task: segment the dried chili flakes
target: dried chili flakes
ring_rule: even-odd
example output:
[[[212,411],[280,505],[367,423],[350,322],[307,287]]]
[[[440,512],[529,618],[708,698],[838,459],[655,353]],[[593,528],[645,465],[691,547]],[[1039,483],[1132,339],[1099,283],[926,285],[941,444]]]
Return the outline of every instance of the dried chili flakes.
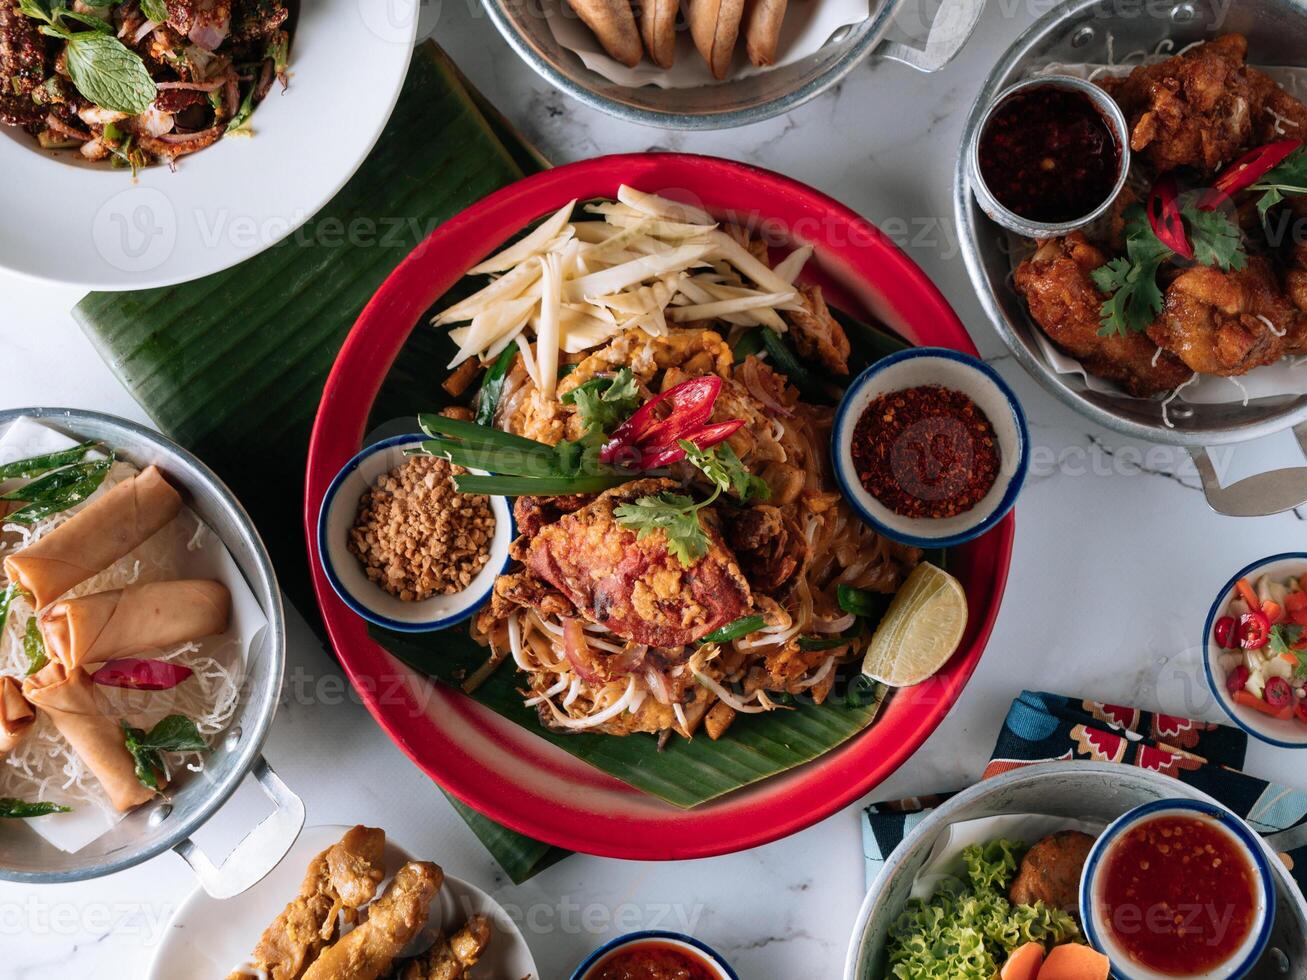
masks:
[[[852,458],[859,478],[865,490],[896,514],[916,518],[943,518],[966,512],[984,498],[996,481],[1000,466],[1000,451],[994,428],[984,412],[966,394],[936,385],[925,385],[882,395],[870,403],[859,418],[852,438]]]

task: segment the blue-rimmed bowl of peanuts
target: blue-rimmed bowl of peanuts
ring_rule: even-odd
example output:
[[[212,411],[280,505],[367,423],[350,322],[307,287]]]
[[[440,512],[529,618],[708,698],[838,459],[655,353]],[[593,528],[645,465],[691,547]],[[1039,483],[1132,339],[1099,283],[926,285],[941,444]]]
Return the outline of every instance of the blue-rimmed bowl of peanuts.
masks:
[[[373,624],[401,632],[427,632],[441,630],[466,620],[489,600],[496,577],[506,569],[515,529],[506,497],[458,494],[452,476],[461,470],[440,458],[405,453],[419,448],[426,437],[412,433],[385,439],[363,448],[336,475],[323,498],[317,524],[318,549],[325,574],[335,592],[352,611]]]

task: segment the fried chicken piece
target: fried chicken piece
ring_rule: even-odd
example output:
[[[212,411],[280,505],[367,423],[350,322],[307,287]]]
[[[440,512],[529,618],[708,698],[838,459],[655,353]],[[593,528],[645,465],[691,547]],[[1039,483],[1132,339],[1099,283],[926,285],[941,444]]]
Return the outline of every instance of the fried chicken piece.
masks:
[[[522,496],[515,499],[513,512],[519,536],[529,538],[534,537],[542,527],[556,521],[565,514],[576,511],[590,502],[593,496],[581,494],[552,496]]]
[[[383,876],[382,863],[385,834],[381,829],[356,826],[345,833],[341,840],[316,856],[310,864],[297,897],[291,901],[262,935],[245,968],[232,973],[228,980],[246,977],[250,968],[259,971],[271,980],[297,980],[335,934],[340,911],[352,921],[356,911],[371,901]]]
[[[304,980],[375,980],[391,967],[394,960],[416,936],[428,919],[430,902],[443,884],[443,870],[431,862],[409,862],[398,871],[382,895],[368,907],[366,920],[334,944],[323,951],[304,975]]]
[[[1047,240],[1015,272],[1015,286],[1026,301],[1033,319],[1056,345],[1080,360],[1091,374],[1121,383],[1130,393],[1141,397],[1172,389],[1191,376],[1182,363],[1168,353],[1157,356],[1157,345],[1141,334],[1100,336],[1100,308],[1105,298],[1095,287],[1089,274],[1107,261],[1106,256],[1078,231],[1064,238]]]
[[[1253,92],[1253,138],[1250,145],[1256,146],[1286,138],[1307,139],[1307,107],[1266,74],[1248,66],[1245,70]]]
[[[784,315],[791,328],[790,334],[799,355],[804,358],[821,363],[837,376],[847,376],[849,372],[847,362],[851,350],[849,341],[843,328],[831,315],[819,286],[801,286],[799,290],[802,297],[804,310],[789,311]]]
[[[1166,290],[1163,313],[1146,331],[1152,340],[1181,359],[1192,372],[1224,376],[1241,375],[1254,368],[1277,361],[1288,352],[1290,335],[1298,337],[1300,314],[1286,301],[1269,261],[1256,256],[1249,259],[1245,270],[1228,272],[1199,265],[1180,274]]]
[[[1292,201],[1291,205],[1294,221],[1291,230],[1294,234],[1291,248],[1289,269],[1286,276],[1286,292],[1289,299],[1302,313],[1307,314],[1307,198],[1297,198]],[[1303,348],[1307,343],[1307,336],[1294,344],[1289,353],[1307,353]]]
[[[1078,907],[1079,888],[1083,870],[1095,838],[1081,832],[1070,830],[1055,833],[1044,838],[1031,847],[1022,860],[1018,872],[1009,889],[1009,900],[1016,905],[1032,905],[1042,901],[1047,907],[1075,913]]]
[[[577,616],[576,608],[566,596],[549,583],[541,580],[529,571],[522,570],[500,575],[495,582],[490,609],[491,621],[501,619],[516,609],[522,607],[538,609],[543,615]],[[520,538],[513,547],[527,547]]]
[[[1104,79],[1100,84],[1116,99],[1129,121],[1131,150],[1140,154],[1161,173],[1188,165],[1211,174],[1237,156],[1253,137],[1254,86],[1243,66],[1248,44],[1243,35],[1231,34],[1214,39],[1190,51],[1155,64],[1137,67],[1124,79]]]
[[[446,937],[443,931],[437,934],[436,940],[429,950],[405,964],[398,975],[398,980],[462,980],[476,963],[491,941],[492,931],[488,916],[478,914],[470,917],[465,925],[451,936]]]
[[[638,537],[636,532],[616,521],[615,508],[643,497],[677,489],[675,481],[648,478],[608,490],[586,506],[541,528],[526,548],[526,568],[561,591],[585,617],[608,627],[615,635],[636,643],[665,648],[684,646],[744,614],[752,602],[750,587],[716,528],[711,507],[699,511],[697,516],[708,540],[708,553],[686,568],[669,549],[665,532],[659,528]]]

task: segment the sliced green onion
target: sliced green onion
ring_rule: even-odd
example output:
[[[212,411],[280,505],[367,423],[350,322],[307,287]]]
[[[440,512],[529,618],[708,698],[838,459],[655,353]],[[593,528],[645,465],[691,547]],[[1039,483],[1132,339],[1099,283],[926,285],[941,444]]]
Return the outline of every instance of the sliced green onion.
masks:
[[[553,452],[553,448],[547,444],[474,422],[455,419],[433,414],[423,414],[418,417],[423,432],[435,439],[442,436],[465,442],[472,447],[505,449],[512,448],[524,452]]]
[[[759,353],[764,347],[764,340],[762,333],[766,328],[758,328],[751,329],[741,334],[732,347],[732,351],[735,365],[743,362],[748,356]]]
[[[838,602],[842,610],[870,620],[878,621],[888,607],[890,597],[883,594],[860,589],[845,585],[839,585],[837,592]]]
[[[494,449],[470,448],[466,444],[444,439],[434,439],[421,443],[422,454],[440,457],[465,468],[484,470],[494,474],[541,478],[558,476],[557,458],[552,451],[542,454],[526,453],[513,449]]]
[[[781,336],[772,329],[766,328],[761,330],[763,343],[771,359],[773,367],[782,374],[810,400],[829,401],[827,394],[816,376],[803,364]]]
[[[700,639],[698,643],[722,643],[729,642],[761,629],[767,624],[764,616],[760,615],[752,615],[740,618],[709,633]]]
[[[641,474],[615,475],[560,477],[498,476],[458,475],[454,478],[456,490],[461,493],[512,496],[537,495],[545,496],[598,493],[638,478]]]
[[[0,479],[31,478],[79,461],[93,448],[101,444],[96,441],[91,440],[61,451],[27,458],[0,465]]]

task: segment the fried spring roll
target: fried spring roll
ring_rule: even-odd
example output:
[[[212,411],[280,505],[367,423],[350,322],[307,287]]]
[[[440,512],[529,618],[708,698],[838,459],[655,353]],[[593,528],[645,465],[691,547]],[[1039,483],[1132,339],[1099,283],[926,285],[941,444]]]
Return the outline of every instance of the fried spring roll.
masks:
[[[633,12],[629,0],[567,0],[570,6],[593,33],[610,56],[628,67],[634,67],[641,59],[643,51]]]
[[[0,680],[0,754],[7,753],[14,748],[26,737],[35,721],[35,713],[29,702],[23,695],[20,682],[12,676],[2,676]]]
[[[41,630],[50,655],[70,669],[162,649],[180,643],[226,632],[230,610],[230,593],[222,583],[208,580],[182,580],[139,585],[58,601],[40,615]]]
[[[259,976],[272,980],[299,980],[318,954],[334,937],[341,911],[353,923],[359,909],[371,901],[384,874],[382,869],[385,835],[383,830],[358,825],[347,831],[341,840],[316,856],[309,866],[297,897],[291,901],[265,931],[246,965],[228,976],[230,980]]]
[[[640,0],[640,30],[645,50],[656,65],[665,69],[672,67],[675,59],[676,21],[679,0]]]
[[[696,46],[715,78],[724,80],[730,68],[743,14],[744,0],[688,0],[687,13],[691,34]]]
[[[745,27],[746,49],[751,62],[756,66],[763,67],[774,64],[779,43],[782,25],[787,6],[787,0],[751,0],[745,19]]]
[[[409,862],[402,867],[381,896],[368,908],[366,920],[334,944],[324,950],[304,974],[304,980],[377,980],[422,928],[428,918],[430,902],[443,883],[443,873],[439,866],[429,862]]]
[[[135,764],[125,745],[124,734],[118,722],[104,714],[94,701],[94,686],[88,674],[80,668],[69,671],[59,662],[52,662],[36,674],[24,680],[23,693],[32,705],[48,714],[61,734],[100,783],[116,810],[124,812],[151,799],[156,791],[143,785],[136,777]]]
[[[153,465],[130,479],[118,484],[63,524],[28,547],[5,559],[4,568],[11,582],[16,582],[33,596],[36,608],[41,609],[78,584],[103,570],[151,537],[178,514],[182,505],[181,497]]]

